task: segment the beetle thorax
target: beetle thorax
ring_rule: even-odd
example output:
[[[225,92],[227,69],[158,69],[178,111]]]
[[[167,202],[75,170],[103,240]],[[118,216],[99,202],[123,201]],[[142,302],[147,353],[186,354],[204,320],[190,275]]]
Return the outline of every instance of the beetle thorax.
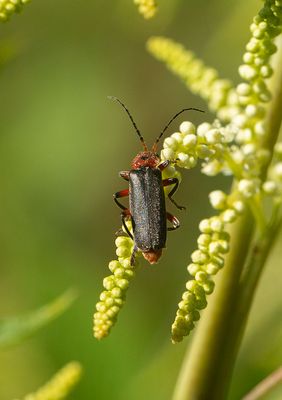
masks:
[[[142,167],[147,167],[154,168],[160,163],[160,159],[158,155],[154,152],[150,151],[144,151],[139,153],[138,153],[136,157],[132,160],[131,166],[134,170],[138,169]]]

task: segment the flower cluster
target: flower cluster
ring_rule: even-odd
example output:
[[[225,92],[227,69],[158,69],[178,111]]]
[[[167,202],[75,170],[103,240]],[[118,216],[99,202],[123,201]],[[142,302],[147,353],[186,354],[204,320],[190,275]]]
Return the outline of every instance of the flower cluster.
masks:
[[[170,70],[182,79],[193,93],[199,95],[208,102],[209,107],[212,111],[216,111],[226,104],[232,88],[232,83],[228,80],[219,78],[218,73],[214,68],[208,67],[191,51],[185,49],[181,44],[177,43],[170,39],[162,37],[151,37],[147,43],[147,49],[158,59],[165,62]]]
[[[117,236],[115,243],[117,247],[116,252],[118,259],[110,261],[109,268],[112,273],[112,275],[105,277],[103,281],[103,285],[105,289],[100,296],[100,300],[96,305],[96,311],[93,318],[94,326],[94,335],[97,339],[101,339],[107,336],[115,323],[119,312],[125,301],[126,293],[129,285],[129,281],[134,277],[136,266],[132,266],[130,261],[133,248],[133,241],[129,236]],[[131,224],[128,220],[127,225],[130,230],[131,228]]]
[[[193,281],[190,278],[186,284],[186,291],[183,293],[181,301],[179,302],[175,320],[172,326],[172,342],[176,343],[182,340],[194,327],[194,322],[200,318],[199,311],[207,306],[206,295],[211,294],[214,288],[214,282],[212,277],[224,266],[224,256],[229,250],[229,241],[230,237],[226,229],[226,225],[235,221],[242,213],[245,207],[239,196],[228,196],[219,189],[210,193],[210,202],[214,209],[221,211],[219,215],[201,221],[199,227],[201,233],[197,241],[198,245],[198,249],[193,252],[191,256],[192,261],[187,268],[190,276],[194,277]]]
[[[211,124],[206,122],[201,124],[196,128],[192,122],[188,121],[184,121],[180,126],[179,132],[174,133],[164,141],[164,148],[161,152],[161,158],[164,160],[176,160],[175,164],[179,167],[187,169],[195,167],[199,159],[203,161],[202,166],[202,172],[207,175],[213,176],[221,172],[229,173],[230,169],[226,160],[226,154],[229,150],[229,145],[234,139],[234,133],[230,127],[227,129],[222,127],[217,119]],[[165,174],[172,172],[172,166],[170,169],[164,171]]]
[[[145,19],[149,19],[155,16],[155,15],[157,11],[157,6],[155,0],[134,0],[134,2],[138,7],[139,13],[142,14]]]
[[[25,396],[23,400],[61,400],[65,398],[70,392],[77,383],[79,381],[82,371],[81,365],[77,362],[70,362],[65,366],[48,382],[36,392]]]
[[[0,0],[0,21],[4,22],[8,20],[11,15],[15,13],[20,12],[23,6],[24,5],[30,1],[31,0]]]
[[[244,196],[238,188],[229,196],[219,190],[210,193],[210,202],[214,209],[220,211],[220,215],[202,220],[199,226],[201,233],[198,239],[198,249],[194,251],[191,257],[193,262],[187,266],[189,274],[196,278],[187,282],[185,291],[179,304],[175,320],[172,326],[172,339],[174,343],[181,341],[194,327],[194,322],[200,318],[199,311],[207,306],[206,295],[212,293],[214,286],[213,277],[224,264],[224,256],[229,250],[229,236],[226,230],[226,225],[235,221],[244,211]],[[202,163],[202,173],[212,176],[222,172],[231,172],[234,163],[230,162],[230,143],[234,142],[235,134],[230,128],[222,128],[217,120],[213,124],[203,123],[197,127],[189,121],[184,121],[180,126],[179,132],[174,133],[164,141],[164,147],[161,153],[162,159],[176,160],[175,164],[179,167],[189,169],[195,166],[200,159]],[[164,172],[165,176],[180,175],[173,165],[168,170]]]
[[[239,84],[236,89],[239,111],[233,116],[232,122],[242,130],[236,141],[242,145],[251,143],[256,144],[258,148],[263,142],[266,132],[266,128],[263,120],[266,112],[265,106],[271,99],[271,93],[267,87],[266,80],[271,77],[273,71],[270,62],[271,55],[276,52],[277,48],[274,42],[275,37],[281,33],[282,25],[282,1],[269,0],[265,2],[264,7],[254,19],[250,27],[251,37],[246,46],[246,51],[243,56],[243,63],[239,68],[239,75],[246,81]]]

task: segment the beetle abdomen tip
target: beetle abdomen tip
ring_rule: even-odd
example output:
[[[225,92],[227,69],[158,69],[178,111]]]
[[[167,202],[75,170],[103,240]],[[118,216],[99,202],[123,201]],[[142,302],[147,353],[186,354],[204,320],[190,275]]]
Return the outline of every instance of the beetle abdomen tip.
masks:
[[[151,250],[147,252],[144,252],[142,253],[144,258],[151,264],[156,264],[161,256],[162,254],[162,249],[158,249],[156,250]]]

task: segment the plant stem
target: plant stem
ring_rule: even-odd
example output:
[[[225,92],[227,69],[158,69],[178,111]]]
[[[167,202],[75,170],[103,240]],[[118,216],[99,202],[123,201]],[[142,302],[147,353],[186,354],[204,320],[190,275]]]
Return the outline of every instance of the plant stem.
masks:
[[[203,314],[200,322],[190,351],[186,354],[175,390],[173,400],[221,400],[226,399],[234,365],[258,281],[280,225],[276,223],[269,224],[255,241],[253,246],[253,218],[249,212],[233,225],[231,232],[231,241],[230,246],[231,250],[226,259],[226,264],[216,283],[216,288],[207,308]],[[276,68],[276,72],[272,84],[273,98],[269,107],[267,121],[268,133],[263,146],[272,152],[278,136],[281,123],[282,93],[282,51],[280,46],[278,58],[279,64]],[[267,165],[262,173],[262,178],[266,175]]]
[[[223,391],[224,382],[221,382],[222,371],[219,369],[224,357],[224,352],[228,351],[225,345],[227,336],[230,336],[230,328],[235,306],[239,285],[240,274],[247,256],[250,242],[252,237],[253,221],[251,214],[249,212],[233,225],[231,233],[231,241],[230,246],[231,250],[227,258],[226,264],[219,277],[216,283],[216,289],[210,299],[208,307],[202,315],[193,343],[191,350],[187,352],[179,377],[175,390],[173,400],[219,400],[225,398],[218,394]]]

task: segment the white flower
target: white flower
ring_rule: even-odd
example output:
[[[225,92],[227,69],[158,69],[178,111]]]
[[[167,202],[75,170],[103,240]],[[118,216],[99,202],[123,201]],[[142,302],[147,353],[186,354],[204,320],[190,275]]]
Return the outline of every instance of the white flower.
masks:
[[[257,186],[254,180],[244,179],[243,179],[239,181],[238,185],[238,189],[239,191],[244,197],[249,198],[253,196],[256,192],[257,190]]]

